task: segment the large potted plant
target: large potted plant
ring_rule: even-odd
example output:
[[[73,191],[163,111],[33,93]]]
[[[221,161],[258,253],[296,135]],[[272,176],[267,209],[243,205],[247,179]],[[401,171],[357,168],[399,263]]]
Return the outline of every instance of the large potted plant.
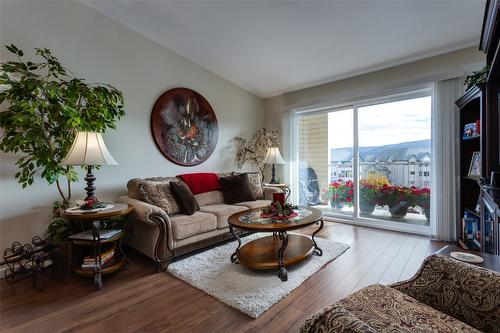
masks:
[[[422,209],[427,220],[428,221],[430,221],[430,189],[426,187],[422,188],[414,188],[412,189],[412,193],[415,198],[415,203]]]
[[[377,204],[380,200],[381,191],[381,187],[389,184],[389,180],[385,176],[377,174],[371,174],[366,178],[361,180],[360,184],[359,195],[360,200],[359,204],[359,208],[361,213],[367,215],[372,214]]]
[[[341,209],[346,205],[348,206],[352,206],[353,196],[353,184],[351,180],[344,182],[341,178],[336,181],[334,181],[329,184],[328,189],[324,193],[324,199],[329,201],[332,208]]]
[[[71,232],[70,226],[61,220],[60,211],[66,208],[71,200],[71,183],[79,179],[73,167],[59,165],[61,161],[69,149],[78,130],[103,132],[110,128],[115,128],[115,122],[124,115],[124,100],[121,92],[110,85],[95,83],[86,83],[84,79],[78,78],[61,64],[59,60],[46,48],[36,50],[37,62],[23,60],[24,52],[12,44],[5,47],[14,55],[16,60],[3,62],[0,66],[0,102],[3,112],[0,112],[0,127],[3,131],[0,141],[0,150],[6,153],[21,154],[16,163],[19,170],[14,176],[23,188],[33,184],[38,176],[57,187],[61,200],[54,204],[54,224],[49,227],[48,237],[56,242],[63,240],[66,232]]]
[[[407,187],[396,185],[386,185],[382,186],[381,190],[380,205],[388,205],[390,214],[394,218],[401,218],[405,217],[408,211],[410,204],[409,202],[411,193],[411,189]]]

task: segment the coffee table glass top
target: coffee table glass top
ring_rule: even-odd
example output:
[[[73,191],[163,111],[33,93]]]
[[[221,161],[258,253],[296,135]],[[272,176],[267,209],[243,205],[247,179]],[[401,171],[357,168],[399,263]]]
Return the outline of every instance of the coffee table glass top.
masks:
[[[308,216],[312,215],[313,213],[312,211],[304,207],[299,207],[298,209],[294,210],[298,215],[294,217],[287,219],[278,219],[270,217],[262,218],[261,215],[264,211],[264,209],[252,210],[246,212],[239,216],[239,221],[243,223],[252,224],[265,224],[282,223],[293,222],[301,220]]]

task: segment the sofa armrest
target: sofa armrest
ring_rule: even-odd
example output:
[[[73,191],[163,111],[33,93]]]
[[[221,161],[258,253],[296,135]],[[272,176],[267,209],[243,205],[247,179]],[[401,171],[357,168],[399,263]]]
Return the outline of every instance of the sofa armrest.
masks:
[[[303,322],[300,328],[300,333],[313,333],[336,332],[343,333],[341,332],[358,333],[356,332],[365,333],[378,332],[351,313],[340,304],[333,304],[322,310],[322,311],[307,319]]]
[[[273,200],[273,193],[280,192],[282,192],[282,190],[278,188],[269,186],[262,186],[263,191],[264,195],[264,199],[269,200]]]
[[[157,215],[161,217],[165,220],[169,219],[165,211],[159,207],[145,202],[140,200],[134,199],[127,196],[123,196],[119,198],[120,202],[130,204],[134,209],[131,215],[136,219],[145,223],[156,225],[156,223],[152,221],[151,217]]]
[[[489,270],[440,255],[435,254],[426,258],[419,270],[411,279],[394,284],[390,286],[418,300],[479,330],[495,332],[500,326],[500,273]]]
[[[174,242],[173,238],[171,221],[167,213],[159,207],[136,199],[133,199],[127,196],[121,196],[118,201],[131,205],[134,209],[132,216],[135,220],[158,228],[159,232],[155,243],[154,258],[158,265],[158,269],[162,270],[166,269],[166,265],[173,255]]]

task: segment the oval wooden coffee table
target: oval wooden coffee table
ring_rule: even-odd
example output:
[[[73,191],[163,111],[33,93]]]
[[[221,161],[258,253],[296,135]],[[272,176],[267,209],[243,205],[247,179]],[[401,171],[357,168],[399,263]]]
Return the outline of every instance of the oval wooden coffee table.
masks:
[[[230,232],[238,240],[238,247],[231,256],[232,263],[239,263],[250,269],[278,269],[278,277],[283,281],[287,281],[287,272],[286,267],[297,263],[314,254],[321,256],[323,251],[318,247],[314,237],[323,228],[323,213],[318,209],[310,207],[299,207],[297,211],[298,216],[285,220],[269,218],[261,218],[262,209],[254,209],[241,212],[231,215],[228,220]],[[242,246],[240,237],[235,233],[234,228],[252,232],[267,232],[272,233],[272,235],[253,240]],[[313,224],[319,224],[318,229],[309,237],[304,235],[294,234],[289,234],[286,232],[302,228]]]

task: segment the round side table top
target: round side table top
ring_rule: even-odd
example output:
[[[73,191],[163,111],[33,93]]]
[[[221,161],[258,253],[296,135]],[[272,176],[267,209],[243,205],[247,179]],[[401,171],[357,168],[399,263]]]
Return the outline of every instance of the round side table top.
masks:
[[[315,223],[319,221],[323,218],[323,214],[321,210],[311,207],[299,207],[297,210],[298,216],[290,219],[283,220],[279,220],[271,218],[262,218],[261,215],[264,210],[262,209],[253,209],[236,213],[230,216],[228,220],[228,223],[235,227],[249,231],[270,232],[285,231],[303,228],[304,227]]]
[[[133,211],[133,207],[127,204],[121,203],[111,203],[114,207],[96,212],[80,213],[68,213],[64,212],[63,217],[70,220],[96,220],[107,219],[115,217],[128,215]]]
[[[262,186],[269,187],[273,187],[281,189],[288,189],[290,186],[287,184],[281,183],[277,184],[269,183],[263,183]]]

